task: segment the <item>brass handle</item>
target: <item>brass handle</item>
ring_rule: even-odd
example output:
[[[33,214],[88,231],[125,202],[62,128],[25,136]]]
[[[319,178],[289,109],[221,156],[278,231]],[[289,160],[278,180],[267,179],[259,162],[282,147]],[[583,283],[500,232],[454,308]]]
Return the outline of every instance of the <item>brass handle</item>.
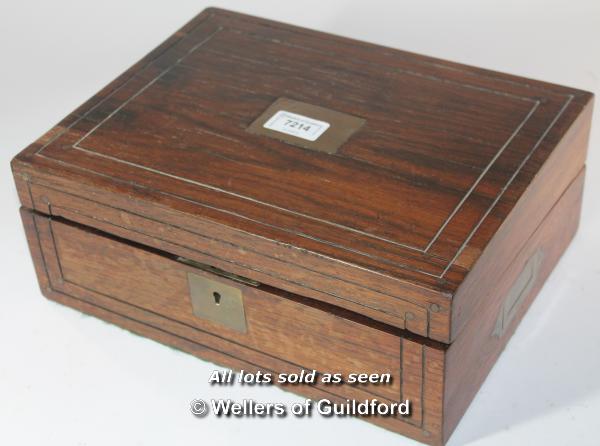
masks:
[[[502,337],[508,327],[516,315],[522,303],[533,287],[536,281],[542,262],[544,254],[542,250],[537,250],[530,258],[524,267],[521,273],[509,291],[501,308],[492,335],[498,338]]]

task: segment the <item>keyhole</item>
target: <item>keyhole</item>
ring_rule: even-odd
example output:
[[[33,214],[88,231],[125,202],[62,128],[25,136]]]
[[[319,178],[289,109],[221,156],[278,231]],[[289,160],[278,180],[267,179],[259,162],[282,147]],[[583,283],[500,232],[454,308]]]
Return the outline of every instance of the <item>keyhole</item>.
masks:
[[[221,297],[220,293],[216,292],[213,292],[213,297],[216,305],[220,305]]]

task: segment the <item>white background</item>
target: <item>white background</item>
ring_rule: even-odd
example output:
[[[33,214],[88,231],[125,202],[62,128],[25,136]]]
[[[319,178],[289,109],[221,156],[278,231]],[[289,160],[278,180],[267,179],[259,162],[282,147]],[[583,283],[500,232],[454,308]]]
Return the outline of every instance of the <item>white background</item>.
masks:
[[[215,366],[41,298],[17,212],[19,205],[9,169],[9,159],[208,5],[201,1],[63,1],[0,0],[0,208],[5,212],[1,219],[0,378],[0,445],[53,445],[278,444],[350,444],[407,445],[417,443],[357,420],[311,418],[273,420],[194,418],[187,407],[191,398],[253,398],[263,401],[293,402],[301,399],[276,388],[211,388],[206,379]],[[600,137],[600,113],[596,113],[591,140],[582,223],[578,235],[547,283],[453,435],[449,444],[495,445],[532,444],[559,445],[600,445],[600,289],[599,233],[600,159],[597,149]],[[512,0],[482,1],[285,1],[215,1],[211,4],[402,49],[598,92],[600,72],[600,1]]]

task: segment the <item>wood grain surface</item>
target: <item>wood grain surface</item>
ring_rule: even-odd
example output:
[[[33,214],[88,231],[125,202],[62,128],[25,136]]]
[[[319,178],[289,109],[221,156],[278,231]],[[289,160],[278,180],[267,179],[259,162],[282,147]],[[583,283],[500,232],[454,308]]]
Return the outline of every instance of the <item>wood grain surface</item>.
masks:
[[[238,369],[285,373],[303,370],[349,373],[391,373],[391,385],[284,387],[312,398],[398,401],[407,398],[412,402],[411,416],[367,420],[432,445],[445,443],[578,227],[593,97],[583,91],[475,68],[212,8],[202,13],[14,158],[12,164],[24,225],[42,292],[50,298],[208,360]],[[361,118],[365,123],[335,151],[316,151],[247,131],[249,125],[281,97]],[[241,290],[248,332],[242,333],[193,315],[187,278],[190,272]],[[195,261],[256,281],[259,286],[248,286],[191,266]],[[536,270],[525,278],[533,258]]]
[[[256,287],[244,285],[182,263],[169,254],[135,244],[80,225],[35,213],[23,208],[22,216],[44,293],[48,297],[139,332],[163,342],[224,365],[247,370],[260,370],[277,374],[316,370],[320,373],[342,373],[346,379],[351,373],[390,373],[392,378],[391,384],[338,385],[284,386],[286,390],[340,401],[374,399],[388,403],[410,399],[412,408],[410,416],[377,420],[381,424],[426,440],[439,432],[444,345],[436,342],[423,340],[357,314],[262,285]],[[248,330],[242,333],[193,315],[187,278],[188,271],[242,290]]]
[[[239,369],[269,371],[276,374],[315,370],[325,373],[390,373],[393,377],[391,385],[293,386],[285,389],[311,397],[331,398],[337,401],[375,399],[384,402],[411,400],[412,409],[410,417],[365,419],[426,443],[441,444],[447,440],[530,304],[574,234],[579,220],[584,175],[582,171],[531,238],[520,251],[508,271],[496,282],[484,309],[478,308],[486,317],[475,318],[466,326],[466,334],[449,346],[374,321],[359,314],[263,285],[254,287],[241,284],[182,263],[169,254],[109,235],[88,227],[21,209],[30,247],[43,292],[48,297],[219,364]],[[241,333],[193,315],[186,275],[190,272],[242,289],[249,332]],[[494,327],[507,293],[528,260],[539,250],[544,252],[542,264],[508,329],[500,337],[494,336]]]
[[[513,231],[501,235],[508,219],[524,218],[515,244],[525,242],[584,163],[592,95],[582,91],[478,69],[211,8],[200,15],[15,158],[12,169],[32,186],[53,188],[70,209],[78,211],[82,199],[97,212],[83,217],[140,232],[138,226],[125,224],[116,215],[143,221],[155,231],[185,231],[205,255],[201,237],[234,247],[233,252],[214,251],[218,261],[232,262],[252,277],[276,287],[315,298],[443,342],[451,342],[468,318],[469,297],[462,299],[464,308],[455,312],[453,300],[465,280],[480,281],[472,272],[494,238],[512,237]],[[334,155],[308,150],[244,130],[270,105],[282,96],[363,118],[366,122]],[[537,194],[539,212],[531,217],[520,203],[523,196]],[[23,204],[48,213],[47,204],[38,203],[21,187]],[[563,176],[556,183],[536,180],[543,169]],[[515,250],[494,262],[502,272],[508,266]],[[564,173],[555,153],[562,146],[568,167]],[[67,215],[64,207],[55,206],[56,215]],[[177,238],[165,233],[164,242],[177,242]]]

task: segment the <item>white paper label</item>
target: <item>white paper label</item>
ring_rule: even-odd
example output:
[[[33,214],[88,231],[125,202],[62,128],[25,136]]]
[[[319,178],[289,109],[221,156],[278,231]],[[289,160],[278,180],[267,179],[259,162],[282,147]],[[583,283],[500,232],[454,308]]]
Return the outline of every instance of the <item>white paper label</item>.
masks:
[[[330,127],[329,123],[311,118],[284,110],[280,110],[271,117],[262,127],[311,141],[315,141]]]

